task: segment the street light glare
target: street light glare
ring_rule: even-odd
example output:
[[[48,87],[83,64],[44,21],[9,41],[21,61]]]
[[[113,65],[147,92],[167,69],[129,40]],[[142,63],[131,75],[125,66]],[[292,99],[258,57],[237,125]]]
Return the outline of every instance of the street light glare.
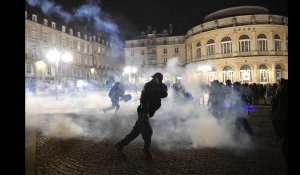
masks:
[[[67,52],[66,52],[62,54],[62,57],[61,57],[64,62],[72,62],[72,58],[73,58],[71,54]]]
[[[132,69],[132,73],[136,73],[137,72],[137,68],[133,67]]]
[[[58,62],[59,60],[59,53],[55,48],[54,50],[50,50],[47,54],[47,57],[48,61],[53,62]]]
[[[130,74],[130,67],[125,67],[124,69],[124,73],[128,74],[129,72]]]

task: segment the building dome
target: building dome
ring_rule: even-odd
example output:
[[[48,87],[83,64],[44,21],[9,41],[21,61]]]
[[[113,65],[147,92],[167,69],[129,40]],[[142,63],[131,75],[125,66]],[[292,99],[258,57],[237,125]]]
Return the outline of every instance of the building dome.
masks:
[[[269,12],[270,11],[266,8],[258,6],[237,6],[239,7],[235,7],[223,9],[212,13],[206,16],[203,21],[204,22],[212,21],[213,20],[220,19],[228,17],[243,15],[260,14],[268,14]]]

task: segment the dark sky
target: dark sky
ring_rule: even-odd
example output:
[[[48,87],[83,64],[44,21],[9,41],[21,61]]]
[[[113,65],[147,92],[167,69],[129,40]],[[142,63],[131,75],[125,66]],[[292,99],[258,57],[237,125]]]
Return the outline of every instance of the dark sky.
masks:
[[[174,34],[183,35],[192,27],[202,23],[203,18],[207,15],[215,11],[231,7],[245,5],[255,5],[264,7],[269,9],[271,14],[275,14],[288,16],[288,4],[287,0],[176,0],[105,0],[101,0],[99,4],[102,9],[105,13],[109,14],[112,20],[117,23],[121,31],[123,38],[128,39],[134,39],[136,32],[146,29],[147,25],[150,25],[160,31],[168,26],[169,23],[173,24]],[[69,11],[87,2],[84,0],[54,0],[66,10]]]

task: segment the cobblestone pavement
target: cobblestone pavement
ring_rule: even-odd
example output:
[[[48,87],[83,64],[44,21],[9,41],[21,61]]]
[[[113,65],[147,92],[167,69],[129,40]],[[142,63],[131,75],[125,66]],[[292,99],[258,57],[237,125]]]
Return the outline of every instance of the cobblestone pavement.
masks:
[[[255,148],[247,151],[241,151],[232,149],[210,148],[187,149],[165,150],[158,149],[154,144],[152,148],[152,153],[155,159],[151,162],[144,160],[142,152],[143,143],[140,138],[131,143],[124,151],[128,157],[126,160],[120,158],[113,146],[117,139],[117,137],[96,142],[89,140],[77,138],[76,139],[62,140],[48,137],[37,134],[37,141],[36,170],[37,174],[48,175],[64,174],[69,175],[86,175],[109,174],[155,174],[159,175],[172,174],[190,174],[213,175],[285,175],[283,157],[281,153],[280,146],[276,141],[270,119],[270,107],[264,106],[257,106],[257,111],[250,116],[249,121],[257,132],[259,133],[253,137]]]

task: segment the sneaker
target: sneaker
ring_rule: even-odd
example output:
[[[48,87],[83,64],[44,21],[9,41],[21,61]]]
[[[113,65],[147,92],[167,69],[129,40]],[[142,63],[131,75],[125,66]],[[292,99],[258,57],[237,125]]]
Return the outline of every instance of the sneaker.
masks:
[[[146,160],[151,160],[149,161],[153,160],[153,157],[149,151],[144,151],[144,156]]]

